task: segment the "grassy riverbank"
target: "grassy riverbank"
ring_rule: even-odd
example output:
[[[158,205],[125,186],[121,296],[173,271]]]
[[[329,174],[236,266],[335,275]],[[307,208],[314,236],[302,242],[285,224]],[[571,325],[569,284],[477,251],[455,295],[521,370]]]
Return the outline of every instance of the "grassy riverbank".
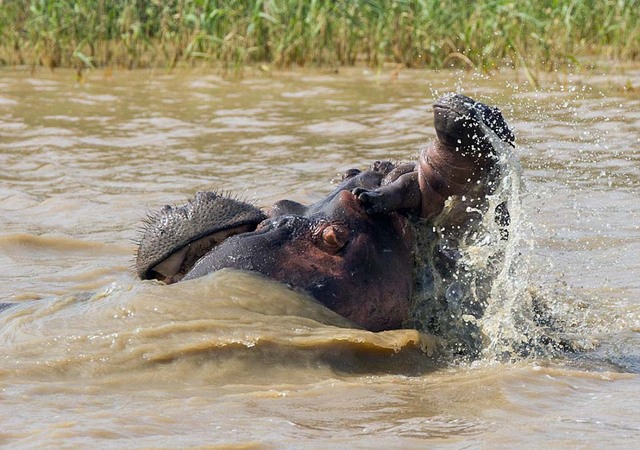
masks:
[[[363,63],[374,66],[390,63],[411,67],[443,68],[453,65],[487,69],[505,66],[551,70],[593,59],[640,60],[640,0],[530,0],[526,2],[506,0],[332,0],[119,0],[0,0],[0,63],[5,65],[24,64],[57,67],[169,67],[207,62],[228,68],[236,68],[249,64],[333,66]]]

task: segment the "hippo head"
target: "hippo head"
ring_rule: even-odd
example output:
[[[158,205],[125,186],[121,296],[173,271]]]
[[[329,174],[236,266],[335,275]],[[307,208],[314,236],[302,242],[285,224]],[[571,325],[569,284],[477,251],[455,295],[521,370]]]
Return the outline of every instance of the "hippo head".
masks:
[[[307,293],[329,308],[364,328],[375,331],[402,327],[409,317],[416,253],[414,234],[422,227],[432,227],[434,218],[443,214],[446,199],[456,196],[471,199],[474,211],[481,209],[486,190],[485,183],[497,161],[492,142],[486,135],[486,130],[507,143],[514,139],[499,111],[458,94],[441,97],[433,109],[437,139],[421,151],[417,163],[395,165],[388,162],[377,162],[364,172],[354,169],[347,171],[341,184],[323,200],[309,206],[286,200],[276,203],[267,214],[245,202],[212,192],[198,193],[193,201],[181,207],[166,206],[149,218],[139,245],[136,266],[139,278],[161,280],[168,283],[196,278],[226,268],[256,272]],[[469,220],[468,206],[448,215],[460,215],[454,226],[462,231]]]
[[[179,208],[165,207],[151,219],[140,244],[137,262],[138,273],[141,278],[156,278],[168,282],[192,279],[226,268],[256,272],[310,294],[326,306],[363,327],[372,330],[399,328],[407,318],[412,285],[412,264],[413,235],[405,217],[400,214],[368,215],[352,191],[357,186],[374,188],[378,186],[383,174],[374,170],[352,174],[327,198],[308,207],[291,201],[282,201],[275,204],[267,216],[252,206],[231,198],[213,193],[200,193],[195,200]],[[192,219],[205,216],[217,210],[216,219],[208,223]]]

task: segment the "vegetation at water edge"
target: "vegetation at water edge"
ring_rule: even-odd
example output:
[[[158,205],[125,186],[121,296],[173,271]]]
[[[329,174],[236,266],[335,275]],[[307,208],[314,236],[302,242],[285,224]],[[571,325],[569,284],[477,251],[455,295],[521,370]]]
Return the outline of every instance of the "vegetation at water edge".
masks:
[[[593,59],[636,60],[640,58],[640,0],[357,0],[0,0],[0,65],[26,64],[56,67],[171,67],[205,62],[229,68],[253,64],[265,64],[281,67],[296,65],[333,67],[361,63],[376,67],[389,63],[409,67],[439,68],[460,65],[484,70],[505,66],[551,70]]]

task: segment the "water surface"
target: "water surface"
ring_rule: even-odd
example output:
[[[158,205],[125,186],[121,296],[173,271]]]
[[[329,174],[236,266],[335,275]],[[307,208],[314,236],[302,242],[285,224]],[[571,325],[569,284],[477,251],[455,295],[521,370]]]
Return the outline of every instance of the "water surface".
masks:
[[[356,69],[327,72],[293,72],[229,81],[205,72],[92,72],[79,84],[74,73],[1,69],[0,86],[0,301],[20,303],[0,316],[0,443],[14,448],[50,446],[134,448],[245,444],[249,447],[328,447],[391,448],[424,446],[450,448],[583,448],[600,447],[631,448],[640,438],[638,401],[640,356],[640,70],[630,69],[621,74],[553,75],[534,91],[518,73],[483,75],[448,72],[402,71],[398,77]],[[309,203],[323,197],[343,170],[366,166],[376,159],[411,160],[418,146],[434,137],[430,108],[435,98],[454,89],[500,107],[515,129],[524,182],[522,211],[525,234],[511,282],[510,305],[493,314],[496,322],[509,321],[530,292],[546,299],[562,332],[583,350],[573,353],[509,361],[489,353],[476,362],[436,362],[432,342],[412,329],[375,334],[347,327],[343,320],[306,298],[270,281],[230,271],[172,286],[136,281],[133,272],[134,243],[146,213],[163,205],[181,203],[200,189],[224,189],[265,207],[283,198]]]

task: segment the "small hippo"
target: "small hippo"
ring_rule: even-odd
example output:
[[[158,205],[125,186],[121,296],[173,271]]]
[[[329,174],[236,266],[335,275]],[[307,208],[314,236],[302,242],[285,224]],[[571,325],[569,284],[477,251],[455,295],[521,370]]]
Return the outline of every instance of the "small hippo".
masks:
[[[395,164],[387,161],[374,163],[368,170],[351,169],[344,174],[342,182],[325,198],[309,206],[288,200],[279,201],[266,212],[233,198],[213,192],[200,192],[186,205],[179,207],[166,206],[149,218],[139,244],[136,262],[137,275],[142,279],[156,279],[169,283],[197,278],[225,268],[256,272],[310,294],[321,303],[365,329],[377,331],[401,328],[411,324],[412,299],[417,289],[429,289],[423,280],[416,280],[416,267],[424,256],[421,244],[436,225],[461,232],[473,225],[475,216],[488,210],[487,195],[494,191],[500,175],[496,142],[513,144],[514,136],[497,108],[490,107],[460,94],[449,94],[439,98],[434,107],[435,141],[420,150],[417,163]],[[503,238],[508,239],[509,214],[506,203],[502,203],[495,209],[495,219],[503,229]],[[442,270],[446,270],[452,259],[448,256],[441,258]]]

